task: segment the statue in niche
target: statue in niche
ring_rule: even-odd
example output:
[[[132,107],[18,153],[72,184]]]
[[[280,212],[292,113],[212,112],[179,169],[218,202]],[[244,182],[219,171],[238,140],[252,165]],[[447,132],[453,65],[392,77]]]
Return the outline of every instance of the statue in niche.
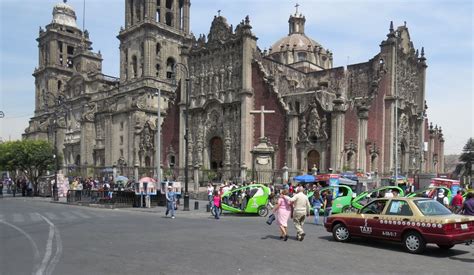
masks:
[[[299,132],[299,141],[306,141],[307,137],[306,128],[306,120],[304,115],[302,115],[299,122],[300,127]]]
[[[323,116],[321,125],[320,134],[320,138],[325,139],[329,138],[328,137],[327,130],[326,132],[327,128],[327,118],[324,116]]]
[[[153,141],[153,134],[150,127],[149,122],[146,122],[142,131],[141,136],[140,150],[144,151],[148,151],[153,150],[154,146]]]
[[[320,118],[316,107],[315,107],[311,109],[308,126],[308,133],[309,137],[314,138],[318,138],[320,137],[320,133],[319,133],[321,125],[320,124]]]

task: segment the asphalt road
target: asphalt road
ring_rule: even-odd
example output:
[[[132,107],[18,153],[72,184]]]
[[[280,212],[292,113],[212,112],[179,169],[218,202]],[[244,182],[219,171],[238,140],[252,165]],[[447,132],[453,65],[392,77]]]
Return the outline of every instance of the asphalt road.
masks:
[[[295,231],[290,221],[290,239],[286,242],[278,240],[278,227],[265,225],[265,218],[225,215],[219,220],[215,220],[203,211],[177,212],[177,219],[164,218],[162,207],[144,211],[135,209],[121,210],[100,209],[51,203],[44,200],[18,197],[0,199],[0,274],[233,274],[320,274],[329,272],[335,274],[378,274],[395,273],[436,274],[471,274],[474,267],[474,246],[457,245],[449,251],[442,251],[435,246],[429,246],[424,255],[410,255],[398,244],[357,239],[347,243],[336,243],[323,227],[307,223],[305,228],[307,235],[303,242],[295,241]]]

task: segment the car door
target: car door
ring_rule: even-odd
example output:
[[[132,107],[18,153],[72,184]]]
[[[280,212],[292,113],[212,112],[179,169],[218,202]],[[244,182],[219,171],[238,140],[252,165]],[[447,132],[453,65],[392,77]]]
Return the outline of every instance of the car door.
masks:
[[[404,200],[392,199],[389,203],[383,215],[381,215],[379,223],[381,228],[381,237],[387,239],[400,241],[402,232],[405,227],[405,225],[411,221],[413,217],[413,212],[408,202]]]
[[[382,228],[379,221],[388,200],[386,199],[378,199],[368,204],[360,210],[358,217],[352,220],[350,225],[351,229],[351,233],[355,235],[377,238],[381,238],[381,230]]]

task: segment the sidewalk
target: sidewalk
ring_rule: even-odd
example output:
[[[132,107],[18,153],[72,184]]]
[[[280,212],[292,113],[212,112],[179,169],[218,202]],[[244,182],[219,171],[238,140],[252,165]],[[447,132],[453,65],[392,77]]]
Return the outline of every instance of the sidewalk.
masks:
[[[111,207],[111,205],[107,205],[91,204],[90,205],[73,203],[68,205],[66,197],[60,197],[58,201],[52,201],[52,197],[22,197],[20,192],[20,196],[13,197],[11,194],[3,194],[3,199],[14,199],[36,201],[50,203],[66,204],[67,205],[83,207],[98,208],[116,210],[130,211],[134,212],[153,213],[159,214],[164,216],[166,211],[166,206],[153,206],[150,208],[128,207]],[[183,211],[183,205],[184,201],[185,200],[181,199],[181,204],[176,211],[177,215],[190,214],[211,215],[211,213],[206,211],[206,206],[209,201],[201,200],[190,199],[189,206],[190,211]],[[195,210],[195,202],[198,202],[199,206],[199,210]],[[2,200],[2,196],[0,196],[0,200]]]

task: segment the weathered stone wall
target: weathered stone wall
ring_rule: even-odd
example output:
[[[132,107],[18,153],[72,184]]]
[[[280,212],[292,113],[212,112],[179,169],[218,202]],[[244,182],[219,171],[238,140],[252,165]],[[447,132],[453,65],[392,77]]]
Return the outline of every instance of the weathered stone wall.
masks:
[[[254,91],[254,110],[259,110],[263,105],[266,110],[274,110],[275,114],[266,114],[264,120],[265,126],[264,133],[276,150],[275,159],[275,169],[281,169],[286,161],[286,149],[285,134],[287,130],[286,113],[278,98],[265,84],[263,78],[263,73],[259,71],[258,67],[255,63],[252,69],[252,84]],[[261,135],[260,128],[261,123],[259,114],[255,114],[253,118],[254,124],[253,144],[254,146],[258,144]]]

